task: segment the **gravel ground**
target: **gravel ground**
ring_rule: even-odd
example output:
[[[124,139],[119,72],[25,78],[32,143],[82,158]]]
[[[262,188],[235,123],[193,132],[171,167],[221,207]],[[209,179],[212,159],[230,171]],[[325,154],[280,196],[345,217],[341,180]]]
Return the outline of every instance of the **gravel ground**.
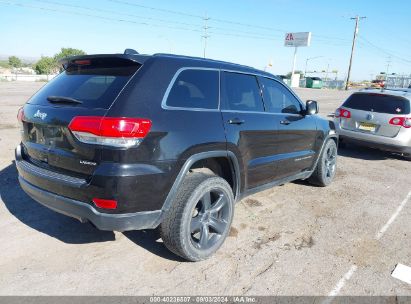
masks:
[[[45,83],[16,83],[0,82],[0,215],[0,295],[242,295],[327,295],[331,292],[343,295],[411,295],[411,286],[391,277],[390,273],[398,262],[411,266],[411,200],[404,201],[411,189],[409,181],[411,162],[391,154],[352,146],[339,151],[338,172],[334,183],[326,188],[313,187],[303,182],[297,182],[270,189],[238,202],[230,236],[215,256],[204,262],[188,263],[169,253],[153,231],[140,231],[120,233],[98,231],[89,224],[84,224],[49,210],[30,199],[18,186],[16,171],[13,161],[15,147],[19,141],[19,130],[15,118],[18,107]],[[304,99],[314,99],[319,101],[322,116],[334,111],[347,96],[347,92],[327,90],[297,89],[297,93]],[[402,203],[403,209],[382,235],[378,233]]]

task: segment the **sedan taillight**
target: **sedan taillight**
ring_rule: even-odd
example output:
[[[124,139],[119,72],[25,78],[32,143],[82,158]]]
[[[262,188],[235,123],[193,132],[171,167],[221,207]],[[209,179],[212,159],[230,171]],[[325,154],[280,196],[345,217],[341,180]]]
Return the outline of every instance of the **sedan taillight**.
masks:
[[[335,117],[346,118],[350,118],[351,116],[351,112],[347,110],[340,108],[338,108],[335,113]]]
[[[151,120],[140,118],[128,118],[122,117],[118,118],[114,117],[86,116],[78,116],[73,118],[69,125],[69,128],[78,140],[85,143],[105,145],[119,147],[130,147],[139,145],[143,138],[149,133],[152,124]]]
[[[406,128],[411,128],[411,118],[403,117],[392,117],[394,118],[390,119],[389,124],[399,126]]]

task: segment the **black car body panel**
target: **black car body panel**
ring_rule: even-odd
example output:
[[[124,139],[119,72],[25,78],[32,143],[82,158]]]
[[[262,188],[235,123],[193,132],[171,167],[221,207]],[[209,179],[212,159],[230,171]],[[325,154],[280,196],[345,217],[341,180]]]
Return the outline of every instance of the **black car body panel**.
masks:
[[[102,229],[110,230],[110,224],[101,224],[97,219],[102,213],[122,217],[126,214],[135,215],[155,212],[150,223],[138,224],[137,220],[126,225],[113,224],[112,230],[124,230],[152,228],[161,223],[161,215],[167,210],[184,175],[194,163],[202,159],[217,157],[228,159],[234,194],[237,199],[264,186],[295,178],[307,178],[313,170],[325,140],[331,136],[336,138],[333,125],[315,115],[305,115],[303,103],[281,83],[282,88],[290,92],[302,107],[298,113],[271,113],[263,93],[262,77],[280,83],[281,81],[271,74],[248,67],[229,63],[197,58],[164,54],[148,55],[117,55],[95,55],[71,57],[63,62],[66,66],[77,62],[81,64],[97,61],[102,65],[111,56],[125,64],[137,64],[135,73],[130,76],[111,101],[103,101],[110,106],[93,107],[87,102],[83,104],[55,104],[44,101],[33,102],[39,95],[34,95],[23,108],[24,116],[22,142],[16,150],[16,163],[23,187],[35,200],[47,200],[47,206],[57,211],[79,218],[90,220]],[[152,123],[150,131],[137,147],[118,147],[85,143],[78,140],[68,127],[73,118],[79,116],[118,117],[138,117],[151,119]],[[214,71],[218,74],[216,108],[184,108],[167,106],[167,98],[174,87],[185,83],[177,78],[179,74],[188,69]],[[228,110],[221,105],[222,72],[255,76],[258,92],[262,104],[261,112]],[[92,203],[95,197],[118,201],[117,209],[102,209]],[[81,203],[84,208],[66,210],[71,200],[77,205]],[[72,68],[74,75],[83,75],[90,72]],[[104,70],[104,76],[109,77],[111,71]],[[36,189],[42,193],[35,196]]]

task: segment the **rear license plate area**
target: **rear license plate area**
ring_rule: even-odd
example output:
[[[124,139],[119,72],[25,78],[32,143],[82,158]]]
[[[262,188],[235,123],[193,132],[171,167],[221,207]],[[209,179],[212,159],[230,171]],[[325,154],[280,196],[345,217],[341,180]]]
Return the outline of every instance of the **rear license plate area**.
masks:
[[[370,123],[364,122],[360,122],[358,126],[358,129],[364,131],[371,132],[375,132],[377,127],[377,125]]]

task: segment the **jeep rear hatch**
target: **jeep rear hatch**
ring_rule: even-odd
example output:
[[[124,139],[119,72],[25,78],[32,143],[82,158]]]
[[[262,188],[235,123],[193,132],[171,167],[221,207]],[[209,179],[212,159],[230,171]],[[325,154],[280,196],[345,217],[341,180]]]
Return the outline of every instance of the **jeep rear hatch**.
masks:
[[[76,57],[63,63],[65,70],[43,88],[29,100],[30,104],[50,106],[50,103],[60,104],[65,104],[70,99],[79,101],[81,107],[93,109],[96,108],[108,109],[128,81],[141,65],[140,63],[119,57],[83,56],[85,57]],[[61,99],[59,103],[57,97]]]
[[[23,113],[19,115],[22,120],[24,130],[22,142],[26,159],[37,166],[75,176],[80,175],[84,177],[91,175],[96,165],[100,162],[101,152],[105,147],[101,145],[82,143],[69,128],[70,123],[77,117],[91,117],[93,121],[101,120],[128,82],[140,67],[141,63],[122,55],[104,56],[100,55],[94,56],[73,57],[64,63],[64,71],[46,85],[30,99],[23,109]]]

